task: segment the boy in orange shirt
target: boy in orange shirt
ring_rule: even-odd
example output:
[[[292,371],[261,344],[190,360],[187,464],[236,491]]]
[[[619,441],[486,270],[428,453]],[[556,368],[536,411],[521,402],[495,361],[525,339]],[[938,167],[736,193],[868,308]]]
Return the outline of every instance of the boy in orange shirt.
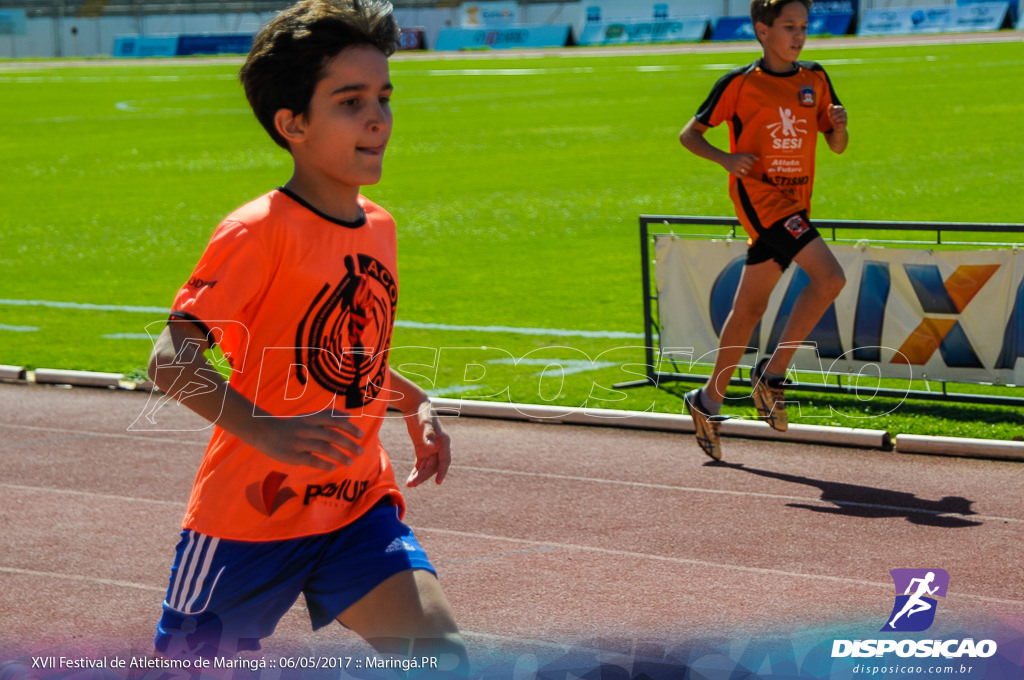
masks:
[[[754,401],[760,415],[776,430],[788,429],[784,398],[785,374],[790,359],[846,284],[841,266],[809,220],[817,133],[822,132],[830,149],[840,155],[848,145],[847,113],[840,103],[823,68],[817,63],[797,60],[806,40],[811,0],[752,0],[749,13],[764,56],[750,65],[732,70],[718,81],[694,118],[687,123],[680,135],[681,144],[692,153],[721,165],[729,174],[729,188],[737,216],[750,237],[750,245],[732,309],[722,329],[714,369],[705,386],[685,394],[684,403],[694,422],[699,446],[715,461],[721,458],[719,427],[725,418],[719,414],[729,382],[784,270],[795,261],[811,280],[798,297],[775,351],[756,365],[751,374]],[[725,121],[730,129],[730,152],[717,148],[705,139],[706,130]]]
[[[157,387],[216,425],[191,493],[155,643],[158,651],[168,657],[229,657],[240,651],[256,649],[302,592],[315,629],[337,620],[385,653],[439,663],[422,671],[466,673],[466,648],[431,564],[410,529],[400,521],[406,506],[378,434],[388,405],[401,411],[415,447],[416,464],[406,483],[411,488],[433,478],[440,485],[450,466],[450,442],[422,390],[387,366],[398,297],[395,225],[389,214],[360,194],[360,186],[378,183],[392,127],[388,58],[398,46],[399,30],[389,3],[376,0],[303,0],[278,15],[257,37],[239,76],[253,110],[274,141],[292,154],[295,172],[285,185],[237,209],[219,225],[187,284],[176,295],[169,324],[156,341],[149,371]],[[203,355],[218,344],[232,368],[227,383]]]

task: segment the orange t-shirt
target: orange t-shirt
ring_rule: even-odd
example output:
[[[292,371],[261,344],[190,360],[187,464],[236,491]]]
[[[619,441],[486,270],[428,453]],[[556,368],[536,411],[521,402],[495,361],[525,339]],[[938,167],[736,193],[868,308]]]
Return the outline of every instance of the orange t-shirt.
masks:
[[[388,213],[360,195],[359,202],[366,218],[349,225],[321,214],[285,189],[273,191],[239,208],[219,225],[188,282],[181,288],[173,304],[172,319],[188,319],[205,331],[211,343],[219,345],[231,368],[230,384],[248,399],[275,416],[300,415],[331,409],[347,412],[363,433],[363,455],[331,472],[279,463],[216,426],[193,485],[183,527],[226,539],[256,541],[284,539],[330,532],[355,520],[386,495],[404,512],[404,504],[389,459],[377,436],[387,409],[389,349],[398,296],[395,223]]]
[[[759,59],[750,65],[732,70],[718,81],[696,115],[697,121],[712,128],[726,121],[730,131],[730,152],[749,153],[758,157],[746,179],[730,175],[729,190],[738,218],[752,239],[757,239],[759,229],[766,229],[779,220],[802,210],[810,211],[814,174],[817,133],[831,131],[832,126],[828,116],[829,105],[840,103],[823,68],[815,62],[797,61],[794,71],[784,74],[770,73]]]

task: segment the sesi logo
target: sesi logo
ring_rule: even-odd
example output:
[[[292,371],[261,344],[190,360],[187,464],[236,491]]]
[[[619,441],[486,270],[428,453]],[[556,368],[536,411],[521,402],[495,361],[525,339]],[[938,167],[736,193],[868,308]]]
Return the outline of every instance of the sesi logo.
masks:
[[[802,148],[803,138],[807,135],[806,122],[798,117],[791,108],[778,107],[779,117],[779,122],[770,124],[767,126],[772,138],[772,145],[773,149],[790,150],[797,150]]]

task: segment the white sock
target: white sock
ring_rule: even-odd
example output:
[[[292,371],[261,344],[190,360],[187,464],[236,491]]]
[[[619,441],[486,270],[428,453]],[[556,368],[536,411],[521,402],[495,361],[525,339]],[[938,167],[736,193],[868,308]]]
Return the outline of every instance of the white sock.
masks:
[[[712,415],[720,415],[722,406],[722,402],[716,402],[707,395],[706,389],[702,388],[699,393],[701,403],[706,412]]]

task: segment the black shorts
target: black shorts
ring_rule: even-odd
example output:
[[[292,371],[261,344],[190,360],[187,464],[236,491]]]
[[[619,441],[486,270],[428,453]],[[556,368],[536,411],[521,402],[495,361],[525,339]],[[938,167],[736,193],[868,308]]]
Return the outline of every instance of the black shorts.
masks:
[[[758,237],[748,249],[746,261],[746,265],[753,265],[772,260],[776,261],[784,271],[791,263],[795,257],[807,244],[821,235],[810,222],[806,211],[799,211],[772,224],[769,228],[759,231]]]

